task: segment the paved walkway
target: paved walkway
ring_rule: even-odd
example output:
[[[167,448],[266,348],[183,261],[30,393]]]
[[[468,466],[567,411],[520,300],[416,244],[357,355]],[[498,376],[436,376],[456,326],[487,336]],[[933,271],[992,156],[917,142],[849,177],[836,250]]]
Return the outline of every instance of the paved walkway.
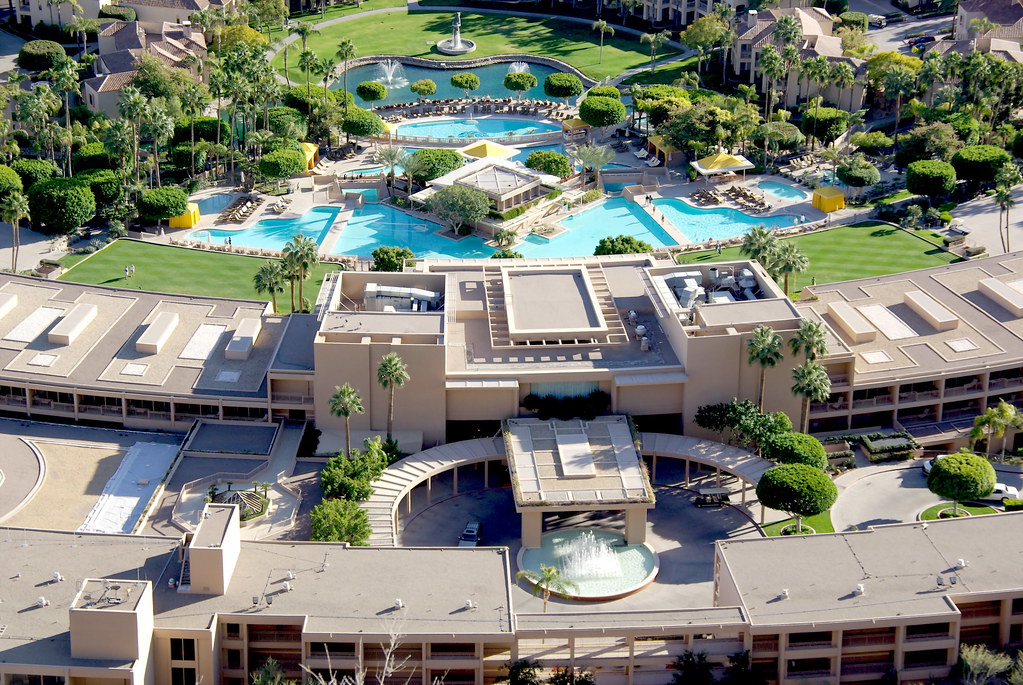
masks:
[[[990,255],[1000,255],[1005,253],[999,232],[1000,210],[993,197],[983,195],[958,206],[952,210],[953,217],[969,230],[966,243],[972,246],[984,246]],[[1013,197],[1016,203],[1016,209],[1010,211],[1010,251],[1023,249],[1023,214],[1020,208],[1023,203],[1023,185],[1014,188]]]
[[[0,72],[9,73],[16,69],[16,58],[22,46],[26,41],[11,34],[4,31],[0,31]]]

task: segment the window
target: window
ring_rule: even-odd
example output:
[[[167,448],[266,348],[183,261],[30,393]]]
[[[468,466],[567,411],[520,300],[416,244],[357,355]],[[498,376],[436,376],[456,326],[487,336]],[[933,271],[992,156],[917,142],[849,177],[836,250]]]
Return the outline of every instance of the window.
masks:
[[[176,661],[195,661],[195,639],[172,638],[170,641],[171,645],[171,660]]]
[[[172,680],[171,678],[171,685],[196,685],[196,668],[187,668],[175,667],[171,669]]]
[[[229,669],[242,669],[242,663],[241,650],[235,649],[228,649],[226,652],[226,667]]]
[[[227,623],[225,626],[226,637],[235,639],[240,638],[240,624],[236,623]]]

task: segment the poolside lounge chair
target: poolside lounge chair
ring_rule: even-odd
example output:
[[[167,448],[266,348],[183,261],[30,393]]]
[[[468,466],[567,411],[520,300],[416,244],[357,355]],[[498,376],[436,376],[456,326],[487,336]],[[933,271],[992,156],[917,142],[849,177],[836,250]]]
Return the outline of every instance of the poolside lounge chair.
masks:
[[[647,166],[654,167],[661,165],[661,160],[656,157],[652,157],[644,161]]]
[[[640,159],[646,159],[649,155],[646,149],[642,149],[633,152],[634,156]]]

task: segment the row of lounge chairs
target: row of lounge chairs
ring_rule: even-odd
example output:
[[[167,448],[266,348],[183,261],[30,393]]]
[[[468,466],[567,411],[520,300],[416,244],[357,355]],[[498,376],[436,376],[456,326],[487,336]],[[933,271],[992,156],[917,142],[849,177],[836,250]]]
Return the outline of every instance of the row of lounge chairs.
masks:
[[[799,157],[789,160],[789,165],[796,169],[801,169],[809,167],[816,163],[812,156],[802,156],[804,157]]]
[[[696,203],[701,205],[722,204],[725,200],[711,190],[699,190],[690,194],[689,198]]]
[[[285,212],[288,208],[292,201],[290,198],[282,198],[277,201],[270,206],[271,211],[277,214],[281,214]]]
[[[217,223],[232,222],[240,222],[244,221],[252,215],[265,201],[252,195],[243,195],[236,200],[218,216]]]
[[[754,212],[767,211],[774,207],[767,203],[762,199],[756,196],[744,187],[734,185],[725,190],[725,195],[745,210]]]

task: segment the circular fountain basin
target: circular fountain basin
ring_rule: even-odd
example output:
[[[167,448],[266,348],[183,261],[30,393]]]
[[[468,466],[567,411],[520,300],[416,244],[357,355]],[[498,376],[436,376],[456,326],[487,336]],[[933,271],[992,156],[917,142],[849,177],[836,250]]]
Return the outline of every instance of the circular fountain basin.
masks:
[[[653,582],[659,570],[659,562],[656,554],[648,544],[625,545],[623,534],[600,529],[570,529],[546,533],[542,536],[540,548],[520,548],[517,560],[519,569],[539,573],[541,565],[558,567],[563,578],[575,584],[573,593],[551,593],[569,599],[596,601],[617,599],[635,593]],[[597,549],[591,549],[595,542]]]
[[[476,45],[474,41],[462,38],[457,46],[453,40],[449,38],[439,41],[436,45],[437,51],[450,55],[459,55],[471,53],[476,50]]]

